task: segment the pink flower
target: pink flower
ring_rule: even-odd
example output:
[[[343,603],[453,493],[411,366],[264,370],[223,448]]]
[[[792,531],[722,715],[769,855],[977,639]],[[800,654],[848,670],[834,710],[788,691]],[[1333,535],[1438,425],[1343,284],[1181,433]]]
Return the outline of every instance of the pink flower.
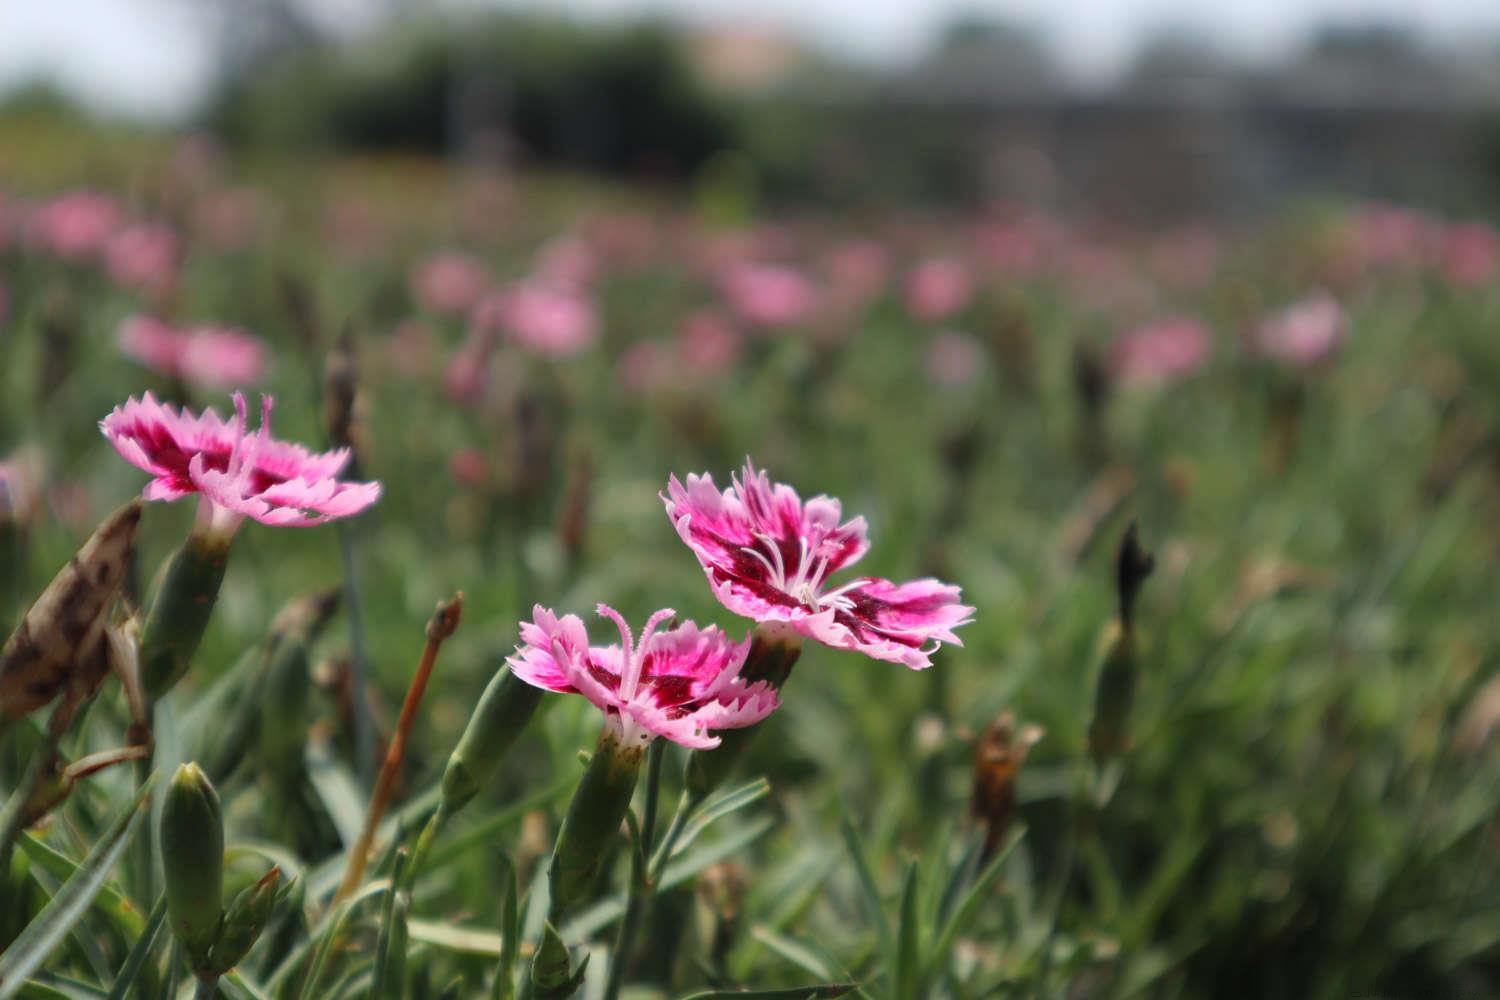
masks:
[[[540,354],[553,357],[569,357],[577,354],[593,344],[598,335],[598,323],[593,305],[585,296],[573,290],[542,281],[528,281],[512,288],[505,296],[502,309],[502,324],[515,342]]]
[[[939,322],[952,316],[967,305],[973,294],[973,280],[968,268],[961,262],[952,258],[938,258],[925,261],[916,267],[908,277],[906,288],[906,306],[912,316],[921,322]]]
[[[208,388],[228,388],[256,382],[263,376],[266,366],[266,347],[260,339],[244,332],[228,328],[206,326],[179,330],[149,316],[133,316],[124,321],[118,330],[117,339],[122,350],[137,361],[166,375]]]
[[[1454,284],[1469,287],[1478,287],[1492,283],[1500,266],[1500,237],[1493,228],[1481,223],[1467,223],[1448,226],[1442,235],[1441,258],[1444,274]]]
[[[101,430],[125,460],[154,475],[143,492],[144,499],[170,501],[195,493],[199,495],[198,527],[228,535],[247,516],[266,524],[301,527],[356,514],[379,499],[380,483],[339,482],[334,478],[351,457],[348,448],[319,454],[270,437],[271,396],[262,396],[261,426],[254,434],[248,433],[245,398],[242,393],[234,393],[235,417],[226,422],[211,408],[196,416],[184,407],[179,413],[147,393],[139,401],[132,397],[100,422]]]
[[[445,314],[462,314],[469,310],[483,293],[489,281],[482,262],[466,254],[454,251],[445,251],[430,256],[414,269],[411,276],[412,293],[423,307]]]
[[[36,209],[29,219],[29,236],[34,247],[62,258],[78,259],[95,255],[103,251],[106,242],[121,223],[121,212],[115,199],[108,195],[94,192],[76,192],[61,196]]]
[[[862,306],[879,295],[886,285],[890,268],[889,254],[881,244],[872,240],[856,240],[841,245],[833,249],[826,258],[826,266],[830,287],[829,292],[830,298],[849,308]]]
[[[927,357],[927,374],[932,383],[940,387],[957,387],[971,382],[982,368],[984,361],[983,351],[978,341],[971,335],[955,331],[944,331],[933,338],[929,346]]]
[[[658,735],[689,748],[706,749],[719,745],[720,739],[708,731],[744,727],[760,722],[778,706],[777,692],[766,682],[748,683],[740,675],[750,643],[731,641],[714,626],[701,629],[690,621],[662,633],[655,630],[676,613],[667,608],[649,617],[638,644],[620,613],[601,603],[596,612],[616,623],[622,644],[590,647],[583,622],[575,615],[559,616],[540,605],[534,607],[532,621],[520,624],[522,642],[507,661],[513,673],[528,684],[553,692],[582,694],[605,714],[606,724],[622,747],[643,745]]]
[[[1326,294],[1320,294],[1295,304],[1262,323],[1254,334],[1254,347],[1267,357],[1300,367],[1316,366],[1330,358],[1345,338],[1347,331],[1346,315],[1337,300]]]
[[[179,258],[179,242],[176,234],[170,227],[159,224],[140,224],[127,227],[116,234],[109,240],[106,254],[108,271],[112,280],[122,288],[142,290],[155,295],[169,292],[175,282]]]
[[[1207,361],[1210,349],[1210,336],[1206,327],[1196,319],[1175,317],[1156,322],[1120,336],[1115,343],[1113,351],[1113,368],[1122,381],[1147,384],[1164,383],[1178,380],[1199,370]]]
[[[816,294],[811,284],[803,274],[787,266],[747,263],[730,266],[722,276],[720,283],[723,292],[733,310],[746,322],[759,327],[783,327],[796,325],[808,319],[816,306]]]
[[[962,645],[952,630],[972,620],[973,608],[959,604],[960,589],[929,578],[898,584],[875,577],[861,577],[828,589],[827,576],[855,563],[867,550],[866,523],[861,516],[840,524],[841,502],[823,495],[803,503],[791,486],[773,483],[747,459],[742,475],[720,494],[710,475],[688,475],[686,487],[673,475],[662,501],[679,535],[699,559],[717,599],[733,612],[763,622],[783,622],[800,634],[832,646],[922,670],[931,665],[930,656],[944,642]]]

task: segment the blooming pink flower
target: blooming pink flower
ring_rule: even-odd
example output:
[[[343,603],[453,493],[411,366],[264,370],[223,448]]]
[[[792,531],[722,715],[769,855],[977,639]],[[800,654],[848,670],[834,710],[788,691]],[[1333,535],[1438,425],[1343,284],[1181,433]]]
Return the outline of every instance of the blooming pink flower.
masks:
[[[1113,353],[1113,366],[1118,376],[1126,382],[1147,383],[1162,383],[1174,381],[1196,372],[1206,363],[1210,349],[1210,334],[1200,321],[1184,317],[1174,317],[1153,323],[1120,336],[1115,343]]]
[[[502,316],[505,328],[515,342],[540,354],[555,357],[569,357],[577,354],[593,344],[598,335],[598,323],[593,304],[578,291],[539,280],[533,280],[515,286],[505,295]]]
[[[444,251],[428,257],[413,270],[411,277],[412,293],[421,305],[436,312],[451,314],[461,314],[469,310],[483,293],[488,283],[486,272],[482,263],[469,255],[454,251]]]
[[[351,457],[347,448],[320,454],[270,437],[271,396],[262,396],[261,426],[254,434],[248,432],[245,397],[234,393],[235,417],[226,422],[211,408],[196,416],[184,407],[180,412],[158,401],[148,392],[139,401],[132,397],[100,421],[101,430],[125,460],[154,475],[143,492],[144,499],[170,501],[195,493],[199,495],[198,527],[228,534],[247,516],[269,525],[308,526],[358,513],[379,499],[380,483],[339,482],[334,478]]]
[[[783,327],[795,325],[808,319],[816,306],[816,294],[812,285],[802,273],[787,266],[749,263],[741,263],[727,267],[720,280],[722,291],[733,310],[746,322],[759,327]]]
[[[117,339],[122,350],[137,361],[166,375],[208,388],[228,388],[256,382],[263,376],[266,366],[266,347],[260,339],[242,331],[226,328],[207,326],[179,330],[149,316],[133,316],[124,321],[117,332]]]
[[[962,262],[952,258],[937,258],[922,262],[908,276],[905,298],[907,308],[913,317],[922,322],[939,322],[955,314],[967,305],[973,293],[973,280],[969,270]]]
[[[955,387],[971,382],[983,366],[984,354],[980,344],[972,335],[956,331],[945,331],[935,336],[929,344],[927,358],[927,374],[932,383],[941,387]]]
[[[643,744],[658,736],[697,750],[717,746],[721,740],[708,731],[744,727],[760,722],[778,706],[777,691],[765,682],[748,683],[739,675],[750,646],[749,640],[735,643],[713,626],[701,629],[691,621],[661,633],[656,628],[676,613],[667,608],[649,617],[638,644],[620,613],[601,603],[596,612],[612,620],[619,629],[621,645],[590,646],[583,622],[575,615],[559,616],[540,605],[534,607],[532,621],[521,623],[521,643],[507,661],[513,673],[528,684],[554,692],[582,694],[605,714],[606,723],[622,748]]]
[[[68,259],[79,259],[100,253],[121,222],[121,213],[116,200],[107,194],[84,191],[61,196],[34,210],[29,221],[29,237],[34,248]]]
[[[855,563],[869,548],[862,516],[840,523],[841,503],[823,495],[803,503],[790,485],[774,484],[747,459],[742,475],[720,494],[710,475],[689,475],[685,486],[673,475],[662,501],[679,535],[699,559],[717,599],[733,612],[763,622],[782,622],[801,634],[832,646],[921,669],[931,666],[930,655],[944,642],[963,645],[952,630],[972,620],[973,608],[959,604],[960,589],[929,578],[900,584],[874,577],[861,577],[828,589],[827,576]]]
[[[1300,367],[1309,367],[1322,363],[1332,356],[1347,335],[1347,323],[1345,313],[1337,300],[1326,294],[1320,294],[1295,304],[1262,323],[1254,333],[1254,346],[1262,355]]]
[[[176,233],[167,225],[146,223],[130,226],[118,232],[109,240],[106,252],[107,267],[112,280],[122,288],[137,289],[153,294],[163,294],[169,291],[175,282],[179,258],[179,243]]]

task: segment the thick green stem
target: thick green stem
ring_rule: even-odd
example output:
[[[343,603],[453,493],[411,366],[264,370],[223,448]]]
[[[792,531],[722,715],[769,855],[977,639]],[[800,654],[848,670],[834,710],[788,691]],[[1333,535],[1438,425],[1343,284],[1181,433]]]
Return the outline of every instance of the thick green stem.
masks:
[[[642,822],[638,830],[636,848],[632,853],[631,881],[628,888],[626,909],[617,931],[604,993],[603,1000],[616,1000],[633,957],[642,915],[655,889],[648,862],[651,855],[665,742],[659,740],[650,745],[645,804]]]

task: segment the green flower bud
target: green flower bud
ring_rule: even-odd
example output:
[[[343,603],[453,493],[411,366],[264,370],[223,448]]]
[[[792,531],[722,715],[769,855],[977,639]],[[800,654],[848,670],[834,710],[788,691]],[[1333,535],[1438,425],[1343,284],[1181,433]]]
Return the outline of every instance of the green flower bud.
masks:
[[[1132,630],[1113,622],[1104,637],[1106,650],[1096,687],[1094,715],[1089,727],[1088,742],[1090,754],[1098,764],[1121,754],[1129,748],[1129,718],[1134,701],[1137,678],[1137,671]]]
[[[690,804],[695,806],[703,801],[727,779],[759,728],[758,724],[750,727],[719,731],[720,744],[712,749],[696,751],[690,754],[685,768],[684,781]],[[766,681],[779,690],[786,681],[799,657],[802,647],[801,636],[778,622],[758,625],[752,634],[752,645],[740,674],[747,682]]]
[[[493,776],[508,750],[527,724],[541,701],[544,691],[515,677],[507,667],[502,667],[485,688],[456,747],[450,756],[442,778],[442,807],[449,815],[468,803]]]
[[[543,937],[532,964],[531,973],[534,1000],[566,1000],[574,995],[582,984],[588,962],[588,956],[584,957],[577,970],[570,973],[571,960],[566,946],[552,923],[548,921],[544,925]]]
[[[195,970],[207,969],[210,950],[218,937],[222,918],[222,890],[224,834],[218,795],[197,763],[184,763],[178,768],[166,793],[161,817],[160,847],[164,868],[169,921],[175,935],[185,948]]]
[[[609,843],[617,834],[632,797],[643,756],[641,747],[622,747],[606,728],[575,792],[558,834],[549,871],[550,915],[555,921],[585,899],[598,874]]]
[[[281,885],[279,867],[273,867],[260,880],[240,892],[231,902],[225,911],[221,930],[208,955],[208,966],[213,975],[223,975],[240,962],[253,946],[271,917],[277,904],[286,894],[288,888]]]
[[[302,768],[310,714],[311,674],[308,643],[294,639],[286,639],[275,643],[268,653],[266,669],[257,698],[259,706],[259,759],[270,774],[280,776],[296,773]]]
[[[185,676],[208,624],[225,573],[232,537],[220,533],[194,531],[167,565],[142,631],[140,657],[143,686],[148,697],[154,701],[160,698]]]

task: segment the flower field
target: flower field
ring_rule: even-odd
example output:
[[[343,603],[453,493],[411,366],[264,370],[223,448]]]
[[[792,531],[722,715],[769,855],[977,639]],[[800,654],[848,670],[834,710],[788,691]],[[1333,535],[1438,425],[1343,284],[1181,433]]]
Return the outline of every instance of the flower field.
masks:
[[[1153,228],[1004,206],[969,216],[750,209],[733,199],[400,160],[240,161],[200,137],[64,156],[52,148],[0,173],[0,636],[0,997],[1208,997],[1488,996],[1500,992],[1500,618],[1500,231],[1396,205],[1308,204],[1266,220]]]

